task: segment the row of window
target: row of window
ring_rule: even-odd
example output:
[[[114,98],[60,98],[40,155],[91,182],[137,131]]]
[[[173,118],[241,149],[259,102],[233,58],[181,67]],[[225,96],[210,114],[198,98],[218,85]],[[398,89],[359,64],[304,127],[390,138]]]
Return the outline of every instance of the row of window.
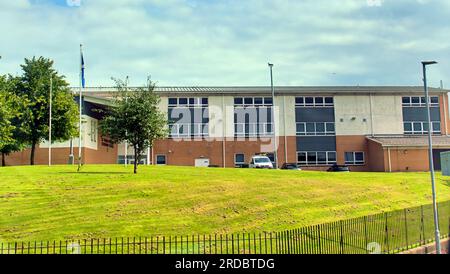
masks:
[[[296,97],[295,102],[296,106],[301,107],[334,107],[334,97]],[[273,106],[273,99],[270,97],[235,97],[234,100],[234,106]],[[193,98],[188,98],[183,97],[179,98],[169,98],[169,106],[208,106],[208,98],[199,98],[197,97]],[[426,106],[426,101],[425,97],[415,96],[410,96],[408,97],[403,97],[402,102],[403,106],[408,107]],[[430,102],[431,106],[439,106],[439,97],[435,96],[430,96]]]
[[[334,151],[321,151],[317,152],[297,152],[297,158],[298,164],[304,166],[309,166],[332,165],[337,163],[337,153]],[[345,165],[365,165],[365,156],[364,152],[345,152]]]
[[[197,136],[208,136],[209,127],[209,123],[177,123],[173,124],[169,124],[169,137],[172,138],[179,138]]]
[[[271,123],[235,123],[235,136],[240,137],[249,137],[264,136],[268,136],[273,135],[273,124]]]
[[[167,163],[166,159],[166,155],[156,155],[156,164],[159,165],[166,165]],[[119,155],[118,158],[118,164],[125,164],[125,156],[123,155]],[[128,155],[127,158],[127,163],[130,164],[134,164],[134,156],[132,155]],[[139,163],[140,164],[144,165],[147,164],[147,155],[143,155]]]
[[[408,135],[417,135],[428,134],[429,127],[428,126],[428,122],[404,122],[404,133]],[[441,123],[439,122],[432,122],[432,133],[435,134],[440,134],[441,132]]]
[[[168,99],[168,103],[169,107],[188,107],[190,106],[194,107],[203,106],[208,106],[208,98],[200,98],[196,97],[198,98],[170,98]]]
[[[336,164],[337,160],[337,153],[334,151],[327,151],[325,152],[298,152],[297,155],[297,160],[299,165],[307,166],[328,165]]]
[[[335,123],[331,122],[311,122],[313,123],[306,122],[296,123],[296,128],[297,136],[331,136],[335,135]]]
[[[273,99],[270,97],[238,97],[234,98],[234,105],[237,106],[272,106],[273,104]]]
[[[425,107],[426,105],[426,97],[412,96],[410,97],[403,97],[402,99],[402,103],[404,107]],[[435,96],[431,96],[433,97],[430,97],[430,105],[435,107],[438,106],[439,106],[439,97]]]
[[[334,105],[334,101],[333,97],[296,97],[295,102],[297,107],[333,107]]]

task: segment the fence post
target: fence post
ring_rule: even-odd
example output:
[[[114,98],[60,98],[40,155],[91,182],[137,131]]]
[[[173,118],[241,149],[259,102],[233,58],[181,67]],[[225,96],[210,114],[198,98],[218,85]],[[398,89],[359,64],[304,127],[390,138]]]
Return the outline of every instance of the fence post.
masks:
[[[340,224],[340,254],[344,254],[344,246],[343,231],[343,222],[341,219]]]
[[[425,232],[424,221],[424,217],[423,204],[421,207],[421,244],[424,245],[425,243]]]
[[[387,253],[391,252],[390,251],[389,242],[389,236],[388,223],[388,219],[387,212],[385,212],[385,238],[385,242],[387,249]]]
[[[407,210],[405,207],[404,212],[404,216],[405,230],[406,246],[406,251],[409,247],[409,241],[408,232],[407,217]]]

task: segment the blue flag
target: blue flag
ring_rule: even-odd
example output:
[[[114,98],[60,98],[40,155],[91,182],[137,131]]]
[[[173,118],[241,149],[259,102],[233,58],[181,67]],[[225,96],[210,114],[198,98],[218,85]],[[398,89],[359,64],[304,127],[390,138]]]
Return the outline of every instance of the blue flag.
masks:
[[[81,51],[81,79],[82,87],[85,88],[85,66],[83,54]]]

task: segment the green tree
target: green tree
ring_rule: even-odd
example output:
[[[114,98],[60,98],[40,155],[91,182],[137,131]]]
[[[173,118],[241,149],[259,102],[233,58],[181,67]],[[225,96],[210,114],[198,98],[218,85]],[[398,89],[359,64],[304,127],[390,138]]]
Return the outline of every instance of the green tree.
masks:
[[[13,92],[18,79],[17,77],[5,76],[0,76],[0,151],[2,158],[2,166],[6,166],[5,157],[11,153],[22,150],[25,146],[22,138],[24,134],[23,129],[20,125],[20,119],[23,112],[25,110],[26,100],[22,100],[17,96]]]
[[[139,162],[145,150],[153,146],[155,140],[162,139],[166,137],[168,133],[167,126],[167,120],[164,114],[159,110],[158,105],[160,101],[160,97],[154,92],[155,85],[149,82],[147,86],[143,88],[137,88],[130,90],[127,89],[123,81],[116,80],[117,89],[118,91],[112,106],[107,109],[104,120],[100,122],[100,127],[102,132],[110,136],[112,143],[119,143],[127,141],[129,145],[133,147],[134,151],[134,172],[136,175]]]
[[[26,109],[21,118],[21,126],[24,134],[23,139],[31,147],[30,164],[34,165],[35,152],[36,146],[48,138],[49,126],[49,104],[50,78],[53,82],[52,111],[52,141],[57,142],[61,142],[66,141],[77,135],[78,107],[70,90],[69,85],[66,81],[64,76],[60,75],[53,67],[53,61],[44,57],[34,58],[31,59],[25,59],[25,64],[21,65],[23,73],[16,86],[15,92],[17,96],[27,101]]]

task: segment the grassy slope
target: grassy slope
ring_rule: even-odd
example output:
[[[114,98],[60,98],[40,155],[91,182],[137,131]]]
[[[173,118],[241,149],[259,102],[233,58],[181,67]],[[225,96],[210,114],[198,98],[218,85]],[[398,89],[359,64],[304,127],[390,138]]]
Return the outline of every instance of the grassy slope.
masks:
[[[0,241],[58,240],[76,238],[163,235],[184,235],[198,233],[216,233],[258,231],[272,231],[303,226],[397,209],[431,202],[429,175],[425,173],[404,173],[398,174],[364,173],[337,174],[333,173],[232,169],[199,169],[184,167],[140,167],[140,175],[131,175],[131,167],[126,169],[122,166],[85,166],[81,174],[76,173],[76,167],[59,166],[55,167],[16,167],[0,168]],[[437,175],[439,200],[448,200],[450,196],[450,180]]]

